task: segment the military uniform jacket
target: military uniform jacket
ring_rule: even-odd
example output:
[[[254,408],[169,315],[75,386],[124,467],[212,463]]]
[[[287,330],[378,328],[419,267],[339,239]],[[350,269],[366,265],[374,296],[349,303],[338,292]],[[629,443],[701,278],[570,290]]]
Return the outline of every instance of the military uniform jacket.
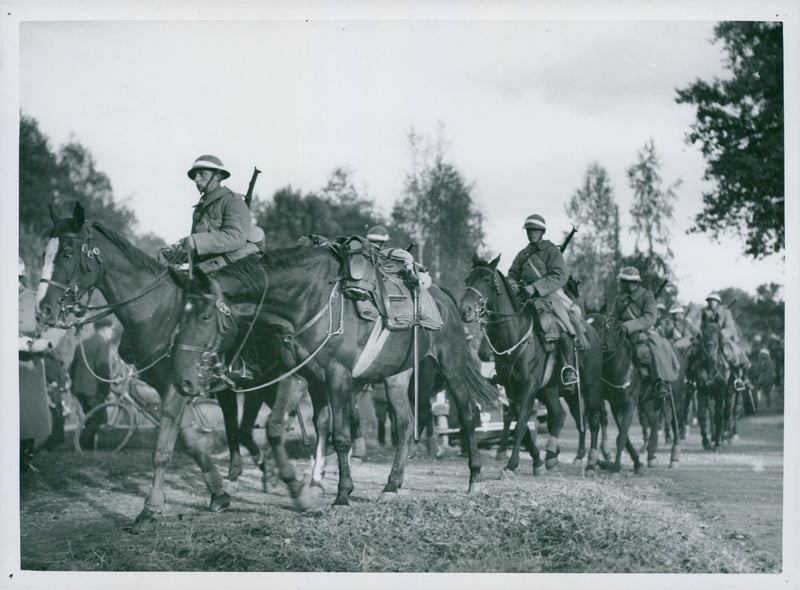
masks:
[[[201,263],[221,255],[230,262],[259,251],[255,243],[247,240],[251,233],[250,212],[245,203],[242,196],[225,187],[221,186],[204,194],[194,208],[191,236],[198,258],[197,262]]]
[[[512,282],[526,285],[531,284],[535,287],[539,296],[544,297],[556,291],[564,286],[568,278],[567,268],[563,256],[558,247],[548,240],[541,240],[536,244],[529,244],[517,255],[512,263],[507,276]],[[535,267],[535,272],[531,265]]]
[[[728,308],[719,304],[716,310],[712,310],[708,307],[704,308],[701,317],[701,326],[710,321],[718,324],[723,335],[724,335],[735,342],[739,342],[739,336],[738,329]]]
[[[618,295],[614,303],[611,316],[612,321],[625,322],[630,322],[632,332],[636,332],[654,327],[658,311],[654,296],[649,290],[638,285],[629,293],[622,293]]]

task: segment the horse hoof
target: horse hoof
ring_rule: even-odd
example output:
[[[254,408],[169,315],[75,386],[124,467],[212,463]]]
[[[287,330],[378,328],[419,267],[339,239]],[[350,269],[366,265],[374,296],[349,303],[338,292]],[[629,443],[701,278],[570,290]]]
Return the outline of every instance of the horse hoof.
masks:
[[[658,465],[658,461],[657,457],[651,457],[653,458],[648,458],[647,463],[648,468],[652,468]]]
[[[679,467],[680,463],[677,461],[671,461],[669,465],[669,468],[672,469],[676,469]]]
[[[295,504],[300,512],[307,512],[313,510],[315,505],[314,499],[308,487],[309,486],[304,486],[295,499]]]
[[[397,491],[391,492],[387,492],[385,491],[380,494],[378,501],[381,503],[393,503],[397,501],[399,497],[399,493]]]
[[[230,506],[231,499],[229,493],[223,492],[219,494],[213,494],[209,508],[210,512],[219,512],[224,510]]]
[[[349,508],[350,506],[349,499],[345,497],[337,497],[337,499],[333,502],[332,506],[335,507],[342,507]]]
[[[243,471],[241,459],[237,460],[232,460],[229,465],[228,476],[229,481],[236,481],[242,475]]]
[[[539,476],[543,474],[544,470],[544,464],[540,462],[538,463],[534,463],[533,468],[533,475],[535,476]]]
[[[548,459],[545,462],[545,466],[547,470],[548,471],[552,471],[557,470],[559,466],[559,462],[557,457],[552,458]]]
[[[572,462],[572,465],[575,466],[583,466],[583,460],[580,458],[576,457]]]
[[[516,480],[517,478],[515,472],[505,468],[501,470],[497,480]]]
[[[156,518],[149,511],[146,515],[144,511],[138,515],[130,531],[135,534],[140,534],[149,533],[155,531],[157,522]]]
[[[482,481],[475,481],[469,483],[468,489],[468,493],[475,494],[483,492],[486,484]]]
[[[500,451],[498,450],[495,456],[496,461],[503,461],[507,460],[508,456],[508,455],[507,451]]]

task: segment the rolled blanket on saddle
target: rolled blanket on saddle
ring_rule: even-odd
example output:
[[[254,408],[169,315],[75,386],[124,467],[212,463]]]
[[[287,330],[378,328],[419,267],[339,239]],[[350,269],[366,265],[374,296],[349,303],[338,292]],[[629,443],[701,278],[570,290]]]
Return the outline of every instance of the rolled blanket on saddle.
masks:
[[[653,328],[638,333],[634,338],[637,348],[637,355],[639,362],[651,366],[656,378],[673,383],[678,379],[680,368],[680,363],[670,342]],[[643,344],[647,350],[640,350]]]
[[[749,369],[751,365],[749,358],[743,348],[737,343],[731,339],[723,336],[722,339],[722,348],[724,357],[731,365],[744,367],[744,368]]]
[[[569,334],[576,339],[575,343],[578,349],[585,349],[589,347],[589,342],[586,334],[587,330],[582,315],[580,307],[576,304],[564,293],[563,289],[559,289],[544,297],[534,299],[533,303],[540,326],[540,331],[547,340],[557,340],[561,333]]]

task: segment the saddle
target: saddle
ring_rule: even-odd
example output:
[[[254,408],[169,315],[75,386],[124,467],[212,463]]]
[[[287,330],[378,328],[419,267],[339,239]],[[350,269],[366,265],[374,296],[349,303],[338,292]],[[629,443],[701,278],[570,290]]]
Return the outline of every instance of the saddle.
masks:
[[[439,330],[443,324],[439,310],[427,289],[419,289],[419,314],[415,319],[413,291],[419,283],[417,272],[421,267],[413,263],[410,252],[398,249],[378,250],[375,246],[359,236],[354,236],[343,241],[338,251],[343,259],[344,275],[342,293],[355,301],[358,313],[363,320],[374,321],[382,317],[388,330],[406,330],[416,325],[433,330]]]

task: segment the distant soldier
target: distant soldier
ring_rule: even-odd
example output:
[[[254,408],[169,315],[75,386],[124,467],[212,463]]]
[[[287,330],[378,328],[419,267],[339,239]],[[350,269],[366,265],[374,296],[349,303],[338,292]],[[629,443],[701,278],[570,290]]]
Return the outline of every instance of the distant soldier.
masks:
[[[657,302],[657,317],[655,327],[655,329],[659,331],[659,333],[666,337],[665,328],[665,322],[667,321],[668,317],[667,309],[665,304],[661,302]]]
[[[744,378],[744,371],[749,368],[750,363],[744,350],[739,343],[740,339],[739,331],[729,309],[722,304],[720,294],[712,291],[706,298],[707,306],[702,310],[701,319],[701,329],[708,323],[714,323],[719,326],[722,342],[723,355],[733,367],[739,379]]]
[[[191,234],[170,247],[164,256],[172,263],[186,262],[191,254],[193,264],[205,273],[213,272],[229,263],[259,251],[258,243],[264,240],[263,231],[251,223],[251,215],[242,195],[234,192],[220,184],[231,175],[219,158],[211,155],[204,155],[197,158],[187,173],[189,177],[195,184],[201,196],[194,209]]]
[[[410,251],[400,248],[385,248],[385,244],[390,238],[386,228],[380,225],[376,225],[369,229],[367,233],[366,238],[378,251],[385,260],[389,260],[401,263],[403,265],[403,269],[400,274],[407,285],[412,288],[419,287],[423,290],[427,290],[431,284],[431,277],[425,268],[414,262],[414,258]]]
[[[653,377],[655,381],[655,393],[658,398],[669,394],[669,383],[677,379],[679,367],[679,363],[670,345],[654,328],[657,316],[657,307],[653,294],[642,286],[639,271],[634,267],[624,267],[617,276],[620,283],[620,291],[612,307],[611,320],[620,323],[620,327],[630,338],[635,352],[634,360],[643,378]]]
[[[767,348],[762,348],[759,352],[758,357],[751,371],[751,379],[755,387],[756,395],[763,400],[768,407],[771,404],[772,394],[775,384],[776,374],[776,369],[775,364]]]
[[[562,375],[562,383],[567,384],[577,383],[577,375],[573,350],[573,342],[583,348],[588,347],[579,318],[577,308],[563,290],[569,275],[564,258],[559,248],[548,240],[542,239],[547,227],[542,215],[534,214],[526,218],[523,227],[526,232],[529,243],[514,259],[508,273],[508,279],[516,298],[531,299],[539,322],[539,329],[547,346],[551,349],[557,345],[563,366]],[[576,316],[572,318],[570,311],[574,306]]]
[[[669,309],[669,317],[664,324],[664,335],[683,355],[691,347],[693,338],[697,335],[697,329],[687,317],[683,306],[676,304]]]

